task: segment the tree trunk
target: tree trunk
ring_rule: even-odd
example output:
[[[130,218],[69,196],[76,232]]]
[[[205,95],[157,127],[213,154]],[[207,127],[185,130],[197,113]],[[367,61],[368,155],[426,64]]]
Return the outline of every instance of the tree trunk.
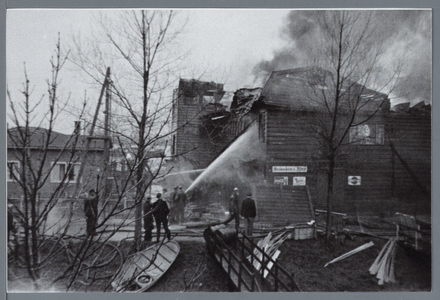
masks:
[[[327,212],[326,229],[326,233],[325,238],[328,242],[331,236],[332,220],[332,211],[334,183],[335,158],[333,154],[331,154],[329,160],[328,180],[327,181]]]

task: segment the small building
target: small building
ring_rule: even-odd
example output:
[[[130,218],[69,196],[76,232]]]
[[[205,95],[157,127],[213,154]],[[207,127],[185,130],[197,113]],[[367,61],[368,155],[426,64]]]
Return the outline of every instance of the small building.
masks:
[[[28,169],[26,181],[30,183],[29,188],[35,180],[35,178],[39,178],[38,198],[42,199],[49,198],[56,192],[58,198],[65,199],[72,197],[77,185],[77,180],[81,165],[82,157],[86,148],[87,136],[79,135],[79,129],[72,134],[68,135],[38,127],[20,128],[16,127],[8,129],[7,154],[7,190],[8,200],[20,199],[24,198],[22,171],[24,167]],[[104,143],[102,139],[92,139],[86,156],[85,163],[80,183],[80,191],[85,192],[92,188],[96,189],[98,177],[103,168],[104,158]],[[34,172],[35,177],[30,174]]]

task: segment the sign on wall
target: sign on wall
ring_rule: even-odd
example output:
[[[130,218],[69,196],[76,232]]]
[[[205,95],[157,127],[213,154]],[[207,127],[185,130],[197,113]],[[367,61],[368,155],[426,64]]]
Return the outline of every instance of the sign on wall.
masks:
[[[302,176],[300,177],[293,177],[293,186],[305,186],[306,184],[306,177]]]
[[[287,172],[296,173],[306,173],[307,171],[307,166],[272,166],[272,172],[275,173],[289,173]]]
[[[288,177],[286,176],[274,176],[274,184],[287,185],[288,185]]]
[[[361,184],[361,176],[348,176],[348,185],[355,186],[360,186]]]

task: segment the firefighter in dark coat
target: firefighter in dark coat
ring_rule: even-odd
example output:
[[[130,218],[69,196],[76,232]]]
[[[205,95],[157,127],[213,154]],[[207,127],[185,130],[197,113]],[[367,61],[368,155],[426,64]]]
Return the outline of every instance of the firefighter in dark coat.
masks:
[[[143,211],[144,215],[143,219],[144,223],[144,240],[147,242],[152,240],[152,231],[154,227],[153,220],[152,206],[151,201],[151,197],[147,197],[147,199],[143,206]]]
[[[89,190],[89,191],[84,199],[84,209],[86,220],[86,231],[88,236],[93,236],[95,235],[96,225],[98,213],[98,196],[94,189]]]
[[[243,201],[241,209],[241,215],[245,220],[245,234],[248,236],[252,236],[253,232],[253,226],[254,218],[255,218],[257,214],[255,202],[251,197],[252,195],[251,193],[247,193],[247,198]]]
[[[158,193],[156,197],[157,197],[157,201],[153,203],[152,208],[154,212],[153,214],[156,222],[157,236],[157,242],[161,241],[160,240],[160,234],[161,224],[163,224],[166,236],[169,240],[171,237],[171,233],[168,227],[168,215],[170,211],[167,204],[161,197],[161,193]]]

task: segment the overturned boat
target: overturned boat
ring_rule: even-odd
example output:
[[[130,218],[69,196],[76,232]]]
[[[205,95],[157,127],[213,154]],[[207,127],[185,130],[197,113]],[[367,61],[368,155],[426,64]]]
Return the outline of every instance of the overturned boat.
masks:
[[[156,283],[169,268],[175,260],[180,251],[180,246],[174,239],[166,242],[156,244],[144,250],[131,255],[121,267],[115,275],[111,283],[114,292],[143,292],[147,290]]]

